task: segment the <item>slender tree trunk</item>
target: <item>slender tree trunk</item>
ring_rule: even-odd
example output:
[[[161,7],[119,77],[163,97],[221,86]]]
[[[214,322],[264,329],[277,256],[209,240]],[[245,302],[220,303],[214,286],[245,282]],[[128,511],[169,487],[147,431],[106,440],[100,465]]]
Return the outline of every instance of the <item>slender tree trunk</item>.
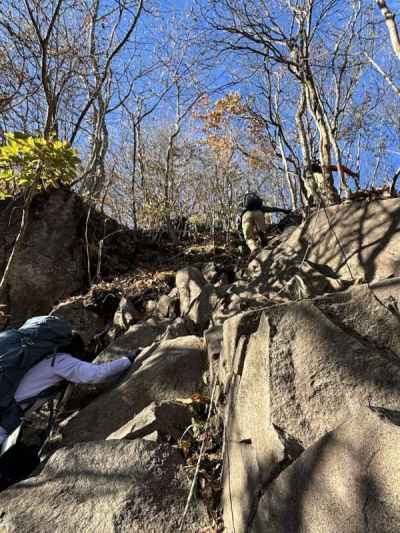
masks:
[[[280,135],[279,138],[279,146],[284,166],[285,171],[285,175],[288,186],[291,202],[292,209],[295,209],[297,206],[296,192],[295,191],[294,185],[290,177],[288,167],[287,159],[284,150],[283,144]]]
[[[179,134],[180,130],[180,120],[178,117],[175,124],[175,128],[170,136],[168,146],[166,157],[166,162],[164,180],[164,191],[165,213],[165,219],[168,230],[170,236],[175,243],[176,239],[176,234],[171,224],[171,201],[172,189],[171,185],[172,177],[173,172],[171,172],[172,168],[172,163],[174,154],[175,140]]]
[[[313,179],[311,172],[311,167],[312,159],[309,139],[304,125],[303,118],[304,114],[306,110],[306,101],[305,90],[306,89],[302,88],[302,92],[299,101],[296,113],[295,118],[296,125],[299,137],[299,140],[305,167],[304,171],[306,179]],[[307,190],[303,180],[302,174],[299,178],[301,182],[301,189],[303,192]]]
[[[332,132],[331,131],[332,139],[332,144],[335,155],[338,170],[340,178],[340,189],[344,189],[347,198],[351,198],[351,190],[349,186],[343,170],[340,149],[336,140]]]
[[[394,13],[389,9],[387,5],[385,0],[375,0],[385,20],[385,23],[389,33],[392,48],[398,59],[400,60],[400,39]]]
[[[136,175],[137,159],[138,137],[138,126],[136,123],[135,119],[133,119],[133,139],[132,162],[132,173],[131,184],[132,206],[132,215],[134,230],[137,231],[137,221],[136,198]]]

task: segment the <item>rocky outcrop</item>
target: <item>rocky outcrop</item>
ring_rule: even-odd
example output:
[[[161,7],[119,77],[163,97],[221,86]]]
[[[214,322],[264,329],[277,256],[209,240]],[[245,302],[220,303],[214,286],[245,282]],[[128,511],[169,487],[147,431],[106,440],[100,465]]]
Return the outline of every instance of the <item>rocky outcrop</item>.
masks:
[[[292,291],[300,292],[301,297],[310,297],[327,291],[332,283],[335,290],[335,277],[351,281],[359,279],[370,281],[400,275],[400,199],[388,199],[369,202],[349,202],[314,211],[312,215],[279,244],[268,250],[263,250],[250,265],[250,270],[270,287],[274,285],[279,291],[290,278],[293,285]],[[330,276],[326,276],[327,267],[331,272]],[[326,280],[321,278],[321,268]],[[291,279],[297,275],[298,279]]]
[[[360,409],[372,405],[394,410],[400,409],[400,333],[398,316],[389,309],[387,291],[361,286],[339,294],[313,300],[275,306],[260,312],[245,313],[224,322],[224,340],[219,373],[222,391],[228,395],[225,411],[224,506],[224,520],[228,531],[247,531],[257,511],[258,497],[261,490],[267,490],[270,484],[294,461],[293,470],[302,458],[296,459],[303,449],[307,449],[343,423],[357,415]],[[291,506],[277,497],[272,499],[275,506],[269,510],[267,498],[263,510],[263,526],[255,531],[284,531],[285,515],[291,513]],[[312,528],[307,520],[299,528],[286,531],[319,531],[318,527]],[[390,302],[398,302],[400,293],[392,288]],[[275,527],[274,517],[279,506],[281,528]],[[337,522],[327,523],[328,531],[337,531]],[[303,516],[307,515],[309,507],[302,507]],[[327,483],[334,483],[334,479],[328,480],[329,472],[326,468]],[[400,516],[400,507],[394,511],[394,516]],[[272,525],[267,527],[266,516]]]
[[[56,452],[49,461],[40,475],[26,480],[2,493],[0,501],[0,530],[10,533],[24,532],[39,533],[89,531],[107,533],[121,533],[131,531],[153,532],[157,531],[174,532],[178,531],[189,489],[189,483],[183,471],[183,460],[179,453],[168,445],[158,445],[140,440],[130,441],[113,441],[76,444],[73,448],[64,448]],[[208,517],[202,504],[194,499],[185,523],[185,531],[197,532],[208,525]]]
[[[0,302],[8,304],[13,324],[19,324],[31,316],[49,313],[56,303],[75,293],[84,291],[89,283],[85,253],[85,241],[87,208],[78,195],[66,189],[59,189],[37,195],[33,202],[29,213],[27,229],[20,250],[17,252],[8,283],[6,301]],[[129,264],[125,258],[128,254],[130,264],[135,248],[133,237],[113,220],[92,212],[88,222],[88,246],[91,263],[94,268],[98,262],[99,242],[106,234],[116,233],[104,242],[100,267],[103,276],[125,271]],[[0,202],[0,273],[4,270],[7,261],[19,228],[21,212],[19,201],[7,201]]]
[[[48,195],[39,196],[34,200],[29,215],[29,221],[22,246],[17,254],[8,283],[7,296],[9,308],[14,322],[21,322],[29,316],[48,313],[56,302],[82,289],[86,283],[83,256],[83,248],[80,241],[80,227],[83,214],[81,201],[78,196],[63,190],[58,190]],[[19,218],[17,214],[19,210],[13,210],[11,204],[0,208],[0,269],[3,270],[18,230]]]
[[[224,471],[222,504],[224,508],[224,523],[227,531],[246,531],[254,511],[254,506],[257,502],[257,495],[261,487],[277,474],[281,465],[288,457],[289,453],[272,423],[271,410],[271,394],[269,378],[269,360],[265,352],[269,336],[269,325],[264,315],[257,331],[249,337],[245,350],[238,350],[235,355],[245,354],[245,360],[238,359],[234,361],[234,367],[225,414],[225,453],[224,462],[227,466]],[[296,457],[303,450],[298,445]]]
[[[192,266],[178,271],[176,275],[176,287],[179,293],[180,308],[181,316],[190,318],[200,331],[203,331],[208,325],[212,315],[215,310],[219,300],[219,296],[215,287],[211,284],[207,283],[200,271]]]
[[[187,336],[155,344],[142,352],[135,362],[133,368],[119,385],[98,397],[67,423],[63,431],[65,443],[97,440],[104,439],[118,429],[131,420],[143,409],[155,401],[170,400],[191,395],[201,389],[202,372],[206,370],[207,362],[207,356],[203,340],[194,336]]]
[[[72,414],[62,422],[62,433],[52,445],[60,447],[40,474],[6,491],[0,505],[0,529],[7,531],[93,530],[106,531],[178,531],[189,488],[181,469],[186,458],[185,474],[198,473],[194,491],[207,501],[208,517],[197,500],[192,501],[183,531],[200,531],[221,526],[217,510],[221,497],[225,532],[285,533],[316,532],[397,532],[400,528],[400,506],[397,487],[400,465],[395,453],[400,443],[400,278],[354,286],[356,281],[395,274],[398,262],[398,199],[364,204],[341,205],[315,211],[303,225],[274,238],[249,266],[252,278],[233,279],[233,272],[210,262],[202,271],[191,266],[177,271],[175,289],[159,298],[152,291],[151,301],[130,296],[122,299],[116,312],[121,293],[132,294],[115,288],[112,305],[105,321],[114,323],[111,343],[94,362],[108,361],[141,350],[128,372],[100,386],[74,388]],[[98,324],[88,307],[71,302],[55,311],[69,316],[76,327],[96,337]],[[213,393],[210,412],[205,383]]]
[[[297,533],[304,530],[310,533],[335,533],[339,531],[343,533],[393,532],[400,531],[400,508],[398,492],[398,482],[400,475],[400,460],[398,452],[400,441],[399,413],[396,413],[396,424],[386,416],[367,409],[362,409],[356,416],[315,442],[303,455],[266,488],[259,502],[257,512],[251,525],[251,531],[255,533]]]

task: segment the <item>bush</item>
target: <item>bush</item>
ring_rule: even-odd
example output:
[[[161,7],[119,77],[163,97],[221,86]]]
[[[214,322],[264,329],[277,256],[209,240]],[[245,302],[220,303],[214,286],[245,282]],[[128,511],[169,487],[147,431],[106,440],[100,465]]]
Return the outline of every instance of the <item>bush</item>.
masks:
[[[28,191],[37,192],[63,184],[70,184],[76,177],[78,165],[80,161],[75,150],[65,141],[61,141],[54,137],[46,138],[39,136],[30,136],[26,134],[14,132],[5,133],[6,142],[0,148],[0,200]]]

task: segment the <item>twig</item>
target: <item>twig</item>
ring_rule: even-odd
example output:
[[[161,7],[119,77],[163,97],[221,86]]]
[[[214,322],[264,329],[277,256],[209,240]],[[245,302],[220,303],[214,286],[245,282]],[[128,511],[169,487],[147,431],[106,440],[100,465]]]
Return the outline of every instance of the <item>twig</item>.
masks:
[[[89,239],[88,235],[89,227],[89,221],[92,207],[90,203],[89,205],[86,218],[85,229],[85,243],[87,259],[87,264],[88,282],[90,285],[91,281],[91,265],[90,254]]]
[[[191,501],[193,496],[200,467],[204,452],[207,434],[210,419],[214,401],[214,397],[217,384],[217,380],[215,380],[212,392],[206,423],[203,439],[198,459],[194,476],[192,482],[190,490],[181,521],[178,533],[182,533],[185,520],[189,507]]]

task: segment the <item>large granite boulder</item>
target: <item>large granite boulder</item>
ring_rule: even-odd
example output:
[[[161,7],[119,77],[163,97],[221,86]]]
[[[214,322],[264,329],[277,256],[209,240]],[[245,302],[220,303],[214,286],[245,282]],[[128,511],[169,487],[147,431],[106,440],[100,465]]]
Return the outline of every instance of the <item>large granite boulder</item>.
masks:
[[[202,375],[207,365],[207,355],[204,341],[196,336],[187,336],[175,339],[167,340],[152,346],[142,352],[125,379],[116,387],[100,396],[81,411],[67,423],[63,430],[66,443],[104,439],[118,429],[131,420],[143,409],[154,401],[170,400],[191,395],[202,388]]]
[[[359,414],[323,437],[316,442],[274,481],[265,488],[249,531],[256,533],[298,533],[303,530],[309,533],[365,533],[369,532],[392,533],[400,531],[400,498],[399,494],[400,460],[398,451],[400,444],[400,436],[399,417],[397,412],[396,425],[388,418],[368,409],[362,409]]]
[[[48,194],[38,196],[34,201],[30,210],[28,224],[21,248],[17,253],[9,278],[7,290],[7,301],[13,322],[18,324],[30,316],[48,313],[56,302],[82,289],[87,281],[83,258],[83,248],[78,238],[82,217],[82,203],[78,196],[61,189]],[[4,268],[18,230],[19,218],[6,204],[0,211],[0,270]]]
[[[27,228],[10,273],[5,293],[0,304],[8,304],[12,325],[18,325],[31,316],[49,313],[57,303],[72,295],[85,290],[99,269],[100,275],[105,276],[125,272],[131,268],[133,255],[136,247],[133,232],[122,227],[115,221],[94,210],[87,219],[88,207],[79,195],[65,188],[61,188],[38,194],[34,199],[29,212]],[[19,229],[22,209],[21,199],[0,201],[0,272],[3,272]],[[100,242],[103,254],[99,258]],[[88,247],[84,246],[86,236]],[[88,263],[91,267],[88,273]]]
[[[177,451],[166,445],[158,445],[140,440],[130,441],[118,440],[78,444],[71,448],[62,448],[52,456],[41,474],[17,484],[1,494],[0,503],[0,530],[9,533],[97,532],[106,533],[121,533],[131,531],[153,532],[157,531],[178,532],[189,490],[189,481],[183,471],[183,459]],[[184,531],[199,531],[208,525],[207,512],[195,498],[191,503]]]
[[[166,331],[167,327],[171,324],[171,320],[165,319],[157,319],[151,318],[147,320],[133,325],[123,334],[119,336],[116,340],[106,347],[97,357],[94,361],[100,363],[114,360],[136,351],[137,349],[146,347],[150,345],[154,342]]]
[[[313,214],[275,248],[269,251],[263,251],[258,257],[261,271],[267,274],[273,268],[279,268],[279,260],[283,261],[285,275],[290,256],[298,263],[298,259],[306,258],[314,265],[321,265],[329,268],[343,279],[350,280],[360,278],[369,281],[400,275],[400,199],[387,199],[370,202],[347,202],[319,210],[315,210]],[[258,264],[254,263],[252,268],[256,269]]]
[[[292,460],[302,452],[302,446],[288,445],[272,424],[270,402],[269,361],[264,352],[265,341],[269,336],[269,326],[266,317],[262,316],[258,330],[250,336],[245,351],[245,361],[235,360],[235,372],[231,382],[225,414],[225,444],[222,504],[224,509],[224,524],[227,531],[246,531],[258,501],[257,496],[261,487],[277,474],[282,464],[287,460]]]
[[[201,332],[207,327],[219,300],[219,296],[215,287],[211,284],[206,282],[201,272],[196,267],[187,267],[178,271],[176,275],[176,287],[179,292],[180,311],[182,317],[189,317]]]
[[[400,332],[398,317],[394,311],[399,300],[400,290],[392,283],[390,287],[357,287],[339,294],[313,300],[271,307],[261,312],[248,312],[228,320],[224,325],[224,336],[219,375],[222,389],[228,396],[225,425],[226,436],[223,503],[225,523],[228,531],[246,530],[256,509],[257,494],[296,458],[303,448],[307,448],[359,412],[359,408],[375,405],[394,410],[400,410]]]

